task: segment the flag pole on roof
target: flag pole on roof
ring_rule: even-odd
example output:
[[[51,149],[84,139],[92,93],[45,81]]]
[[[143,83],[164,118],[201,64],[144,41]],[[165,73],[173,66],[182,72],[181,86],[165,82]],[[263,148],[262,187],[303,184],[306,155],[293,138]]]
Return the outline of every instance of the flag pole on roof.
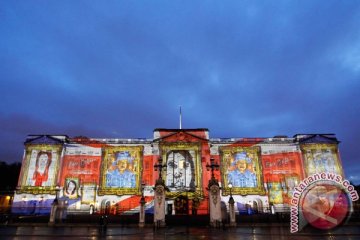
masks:
[[[179,128],[182,129],[182,114],[181,105],[178,107],[180,108],[180,112],[178,113],[180,113],[179,124]]]

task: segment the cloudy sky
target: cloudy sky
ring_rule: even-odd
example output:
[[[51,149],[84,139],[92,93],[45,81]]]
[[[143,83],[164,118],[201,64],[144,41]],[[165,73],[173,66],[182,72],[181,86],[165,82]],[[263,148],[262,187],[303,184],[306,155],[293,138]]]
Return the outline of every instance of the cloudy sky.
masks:
[[[0,161],[21,162],[24,140],[28,134],[62,134],[77,136],[126,138],[135,137],[152,138],[153,128],[178,128],[179,104],[183,110],[183,128],[209,128],[211,137],[271,137],[275,135],[285,135],[292,136],[299,133],[334,133],[341,142],[340,149],[346,177],[360,185],[360,159],[357,149],[357,138],[360,134],[360,1],[352,1],[142,1],[8,1],[0,3]]]

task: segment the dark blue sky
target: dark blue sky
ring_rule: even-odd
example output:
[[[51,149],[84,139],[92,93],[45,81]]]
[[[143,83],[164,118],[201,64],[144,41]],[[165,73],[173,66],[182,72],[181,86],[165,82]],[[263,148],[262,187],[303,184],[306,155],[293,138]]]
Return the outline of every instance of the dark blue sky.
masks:
[[[112,137],[116,138],[141,137],[151,138],[153,128],[177,128],[179,105],[183,107],[183,128],[209,128],[211,137],[271,137],[275,135],[292,135],[300,133],[335,133],[341,142],[340,149],[346,177],[360,185],[360,163],[357,138],[360,134],[360,1],[354,1],[123,1],[8,1],[1,2],[0,13],[0,160],[10,162],[21,161],[24,141],[28,134],[65,134],[71,136],[83,135],[91,137]]]

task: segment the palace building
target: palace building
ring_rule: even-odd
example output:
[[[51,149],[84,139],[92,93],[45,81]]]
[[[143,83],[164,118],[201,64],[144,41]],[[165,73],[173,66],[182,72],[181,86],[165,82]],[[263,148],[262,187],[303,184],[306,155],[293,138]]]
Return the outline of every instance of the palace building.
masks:
[[[229,197],[232,196],[235,202],[235,212],[241,214],[289,211],[289,206],[294,188],[306,177],[315,173],[330,172],[344,176],[338,146],[339,142],[334,134],[298,134],[292,137],[280,136],[269,138],[210,138],[208,129],[155,129],[153,139],[97,139],[85,137],[69,137],[65,135],[30,135],[26,138],[21,171],[12,208],[13,213],[22,214],[48,214],[55,199],[62,201],[68,213],[99,213],[114,214],[135,213],[139,211],[140,199],[144,195],[146,213],[152,213],[154,206],[154,184],[160,176],[166,185],[166,214],[208,214],[209,202],[208,184],[213,174],[218,181],[221,188],[221,203],[228,207]],[[155,165],[161,166],[162,171],[156,171]]]

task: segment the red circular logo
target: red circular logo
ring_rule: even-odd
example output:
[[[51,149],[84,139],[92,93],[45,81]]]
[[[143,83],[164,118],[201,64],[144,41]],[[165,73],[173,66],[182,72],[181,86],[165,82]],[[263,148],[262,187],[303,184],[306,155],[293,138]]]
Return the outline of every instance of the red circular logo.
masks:
[[[332,182],[328,181],[329,182],[325,182],[317,183],[310,189],[303,194],[301,207],[305,218],[313,227],[320,229],[331,229],[341,224],[347,216],[350,205],[347,193],[341,188]]]

